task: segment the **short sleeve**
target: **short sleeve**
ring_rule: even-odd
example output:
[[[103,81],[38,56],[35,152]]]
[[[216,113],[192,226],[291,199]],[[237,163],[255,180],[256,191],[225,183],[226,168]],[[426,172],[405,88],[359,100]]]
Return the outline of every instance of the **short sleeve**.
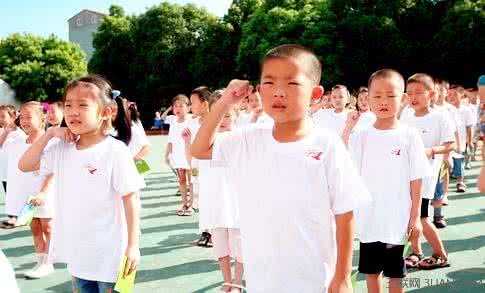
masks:
[[[465,125],[466,127],[470,127],[474,125],[475,123],[474,117],[473,110],[469,108],[467,108],[465,112],[466,112],[465,119]]]
[[[216,160],[230,162],[234,162],[239,156],[243,150],[245,144],[247,144],[247,132],[250,130],[258,130],[254,128],[239,128],[232,132],[220,133],[217,135],[213,145],[212,154],[212,160]]]
[[[453,124],[448,115],[442,115],[442,120],[440,124],[442,128],[441,130],[440,137],[440,143],[442,144],[446,143],[453,142],[455,141],[454,130]]]
[[[421,137],[417,131],[413,129],[409,129],[409,133],[408,137],[409,139],[408,152],[410,171],[410,181],[421,179],[427,177],[432,176],[432,172],[430,164],[426,154],[423,142]]]
[[[120,142],[116,141],[117,144],[114,145],[115,152],[113,158],[114,162],[113,165],[112,176],[113,188],[119,196],[124,196],[130,193],[138,191],[144,187],[144,182],[142,177],[138,172],[129,150],[125,145]]]
[[[336,137],[329,142],[329,149],[325,166],[329,193],[332,212],[336,215],[343,214],[356,209],[370,203],[371,201],[371,197],[351,159],[351,158],[342,141]]]
[[[59,156],[62,148],[64,146],[65,142],[61,140],[59,140],[56,142],[48,144],[42,153],[41,157],[40,164],[39,172],[40,176],[45,176],[50,175],[55,173],[55,169],[54,167]]]
[[[166,116],[166,117],[164,121],[165,124],[171,125],[173,122],[176,116],[174,115],[170,115]]]

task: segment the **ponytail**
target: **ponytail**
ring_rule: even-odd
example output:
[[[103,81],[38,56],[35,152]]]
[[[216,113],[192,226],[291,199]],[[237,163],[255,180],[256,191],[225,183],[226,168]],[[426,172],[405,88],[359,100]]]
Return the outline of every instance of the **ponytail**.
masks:
[[[131,126],[131,122],[127,113],[127,109],[125,106],[125,102],[123,98],[118,96],[114,98],[118,108],[118,111],[115,119],[113,123],[113,126],[117,133],[115,138],[122,141],[127,145],[130,143],[132,136]]]

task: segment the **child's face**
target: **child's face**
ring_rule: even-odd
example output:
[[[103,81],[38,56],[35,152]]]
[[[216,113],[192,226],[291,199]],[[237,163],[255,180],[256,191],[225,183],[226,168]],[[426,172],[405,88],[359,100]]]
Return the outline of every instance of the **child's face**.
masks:
[[[479,86],[478,89],[478,94],[480,97],[482,102],[485,101],[485,86]]]
[[[156,111],[158,112],[155,112],[155,116],[156,118],[160,118],[161,116],[160,112]]]
[[[320,99],[322,92],[322,88],[314,83],[305,71],[306,65],[294,58],[282,57],[280,58],[273,58],[266,61],[263,65],[261,77],[261,84],[259,91],[263,99],[263,110],[277,123],[281,123],[301,120],[305,118],[311,99]]]
[[[249,103],[248,98],[244,98],[243,101],[242,99],[239,105],[239,110],[242,111],[246,111],[248,109],[249,105]]]
[[[28,107],[23,107],[20,112],[20,125],[24,131],[28,134],[29,134],[33,131],[37,131],[41,129],[42,123],[42,119],[39,114],[39,110],[32,106],[32,107],[26,106]]]
[[[188,105],[182,101],[178,100],[173,103],[173,110],[174,114],[178,117],[185,117],[188,113]]]
[[[368,92],[362,92],[360,93],[359,93],[357,101],[358,105],[360,111],[364,111],[364,112],[369,110]]]
[[[470,103],[475,105],[477,102],[477,92],[475,91],[469,91],[468,94],[468,98]]]
[[[63,112],[57,103],[52,103],[54,104],[49,104],[49,106],[47,112],[47,120],[50,125],[57,126],[61,124],[63,117]]]
[[[348,102],[348,95],[346,90],[341,88],[336,88],[338,89],[334,89],[331,94],[331,102],[333,106],[336,110],[343,110]]]
[[[416,111],[421,111],[428,108],[431,102],[431,96],[434,95],[434,91],[427,89],[422,83],[418,82],[412,82],[407,85],[407,95],[410,107],[411,107]]]
[[[14,120],[9,114],[7,110],[0,110],[0,127],[5,128],[12,124],[14,121]]]
[[[202,102],[197,94],[192,94],[190,97],[192,113],[198,116],[202,115],[203,113],[208,111],[208,102],[204,101],[205,102]]]
[[[253,92],[255,93],[251,93],[248,98],[248,103],[250,110],[254,111],[257,110],[261,109],[262,105],[261,100],[261,98],[258,92]]]
[[[396,76],[392,78],[378,78],[372,81],[369,87],[369,103],[370,107],[375,114],[378,119],[383,119],[396,118],[402,101],[404,96],[402,85]]]
[[[447,99],[448,102],[456,107],[459,107],[461,102],[462,94],[456,89],[450,89],[448,94]]]
[[[230,131],[233,127],[234,122],[236,118],[236,113],[233,111],[228,111],[224,116],[221,122],[218,130],[219,132]]]
[[[64,112],[66,123],[68,127],[74,134],[79,135],[94,131],[100,128],[104,119],[109,119],[111,115],[110,106],[105,107],[101,105],[101,99],[99,96],[99,90],[94,86],[85,87],[83,86],[77,86],[69,91],[66,96]]]
[[[435,84],[435,86],[437,93],[436,99],[436,103],[441,104],[445,101],[448,94],[447,88],[444,85],[440,84]]]

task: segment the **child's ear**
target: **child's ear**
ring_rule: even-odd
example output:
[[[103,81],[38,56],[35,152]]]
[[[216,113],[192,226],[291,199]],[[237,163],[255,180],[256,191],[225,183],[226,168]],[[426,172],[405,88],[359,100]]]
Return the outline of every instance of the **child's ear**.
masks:
[[[324,88],[321,86],[315,86],[312,91],[312,95],[311,97],[312,101],[316,101],[320,100],[323,95],[324,91]]]
[[[401,104],[406,104],[408,97],[406,93],[403,93],[401,100]]]
[[[101,113],[101,118],[102,116],[103,120],[111,120],[112,114],[112,108],[111,106],[108,106],[104,107]]]

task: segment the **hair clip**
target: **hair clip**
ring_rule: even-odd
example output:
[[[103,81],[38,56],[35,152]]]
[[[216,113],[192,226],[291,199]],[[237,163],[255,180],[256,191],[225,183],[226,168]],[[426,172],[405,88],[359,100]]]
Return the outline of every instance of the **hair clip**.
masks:
[[[42,104],[42,108],[44,112],[47,112],[49,109],[49,104],[45,102],[43,103]]]
[[[112,90],[112,99],[115,99],[121,95],[121,92],[118,90]]]

